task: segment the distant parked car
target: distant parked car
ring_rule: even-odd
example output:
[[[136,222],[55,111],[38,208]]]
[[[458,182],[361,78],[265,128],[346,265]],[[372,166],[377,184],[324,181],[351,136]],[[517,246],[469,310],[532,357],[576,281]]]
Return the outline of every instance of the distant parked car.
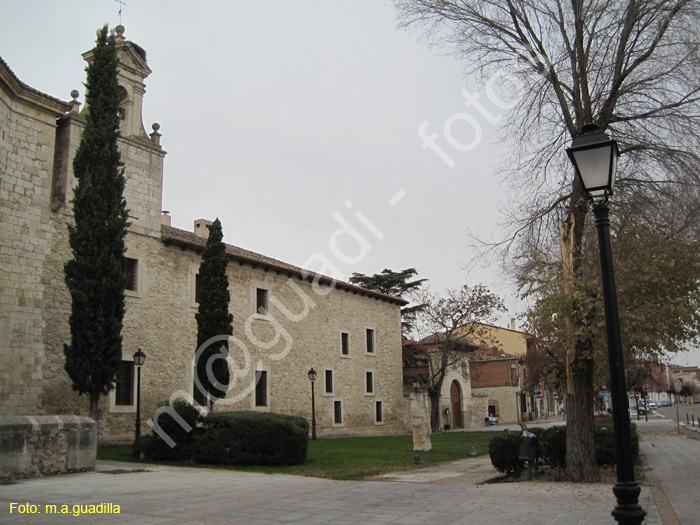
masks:
[[[495,416],[489,416],[488,419],[488,424],[491,425],[495,425],[499,423],[499,418]]]
[[[661,400],[663,401],[659,401],[658,406],[661,407],[665,407],[672,406],[672,404],[670,400]]]
[[[651,401],[647,403],[649,408],[652,410],[657,410],[658,408],[658,406],[656,402]]]

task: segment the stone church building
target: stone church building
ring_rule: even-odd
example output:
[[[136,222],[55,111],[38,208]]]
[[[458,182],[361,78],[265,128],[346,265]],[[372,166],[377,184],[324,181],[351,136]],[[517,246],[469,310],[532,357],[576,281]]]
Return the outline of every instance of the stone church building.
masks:
[[[299,415],[311,419],[311,385],[307,372],[312,368],[319,374],[314,384],[317,427],[319,436],[397,433],[407,431],[402,373],[400,310],[403,300],[332,279],[229,244],[228,274],[234,327],[229,363],[232,379],[227,397],[216,402],[214,410],[257,410]],[[63,266],[70,256],[67,226],[72,217],[73,159],[84,125],[76,91],[68,103],[40,92],[21,82],[4,61],[0,63],[0,415],[88,414],[89,399],[76,394],[64,369],[63,344],[69,342],[70,296],[64,282]],[[170,227],[170,217],[161,211],[165,153],[160,143],[159,125],[153,124],[150,135],[143,129],[142,118],[146,78],[150,73],[144,49],[124,38],[124,27],[117,26],[119,80],[123,97],[120,147],[127,180],[125,195],[132,222],[126,240],[129,276],[123,334],[123,359],[115,387],[100,405],[100,438],[126,441],[134,436],[137,385],[133,354],[141,348],[147,357],[141,369],[142,432],[151,431],[146,424],[160,401],[198,395],[193,372],[196,346],[197,276],[208,231],[206,220],[195,220],[192,232]],[[89,63],[91,51],[82,55]]]

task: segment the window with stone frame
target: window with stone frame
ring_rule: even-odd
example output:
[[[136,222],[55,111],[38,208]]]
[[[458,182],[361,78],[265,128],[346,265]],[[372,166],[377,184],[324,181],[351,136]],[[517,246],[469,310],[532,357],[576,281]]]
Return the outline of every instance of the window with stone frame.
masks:
[[[345,356],[349,356],[349,333],[345,332],[341,332],[341,355]]]
[[[268,290],[261,288],[256,288],[256,313],[263,315],[268,315],[269,312],[268,307]]]
[[[370,394],[374,393],[374,389],[373,372],[369,371],[366,371],[366,394]]]
[[[199,299],[200,287],[201,283],[200,274],[196,274],[195,277],[195,299],[194,299],[196,303],[199,303]]]
[[[138,260],[136,259],[126,257],[126,265],[125,269],[126,279],[125,289],[131,291],[138,291]]]
[[[369,327],[366,331],[366,352],[371,354],[375,353],[375,333],[374,329],[369,329]]]
[[[115,406],[130,406],[134,405],[134,370],[135,366],[133,361],[121,361],[119,369],[116,377],[115,396]]]
[[[341,401],[334,401],[334,424],[339,425],[341,425],[343,421],[342,410],[342,405]]]
[[[375,423],[379,423],[383,422],[382,403],[381,401],[376,401],[375,406]]]
[[[255,376],[256,374],[255,397],[255,407],[268,407],[267,393],[267,389],[268,377],[267,371],[263,371],[257,370]]]
[[[325,379],[324,383],[325,393],[330,394],[334,393],[333,387],[334,389],[333,380],[333,371],[331,370],[325,370]]]

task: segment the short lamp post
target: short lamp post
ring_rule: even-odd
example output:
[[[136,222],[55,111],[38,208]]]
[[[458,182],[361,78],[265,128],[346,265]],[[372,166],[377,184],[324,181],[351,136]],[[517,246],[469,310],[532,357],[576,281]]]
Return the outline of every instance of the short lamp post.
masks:
[[[415,378],[412,382],[412,385],[414,389],[414,392],[417,393],[421,385],[419,380],[417,379],[419,378]]]
[[[311,439],[316,441],[317,437],[316,429],[315,406],[315,399],[314,384],[317,377],[317,373],[312,367],[308,372],[308,377],[311,383],[312,403],[312,435]]]
[[[137,368],[137,383],[136,406],[135,438],[139,438],[141,434],[141,420],[140,416],[141,408],[140,398],[141,390],[141,367],[144,363],[147,355],[139,348],[137,352],[133,354],[134,363]]]
[[[566,150],[584,189],[592,201],[598,235],[607,333],[616,458],[617,482],[612,489],[618,504],[611,513],[619,524],[641,524],[646,514],[638,502],[640,488],[635,479],[632,455],[630,425],[628,413],[629,404],[627,395],[616,289],[610,240],[608,199],[613,193],[615,173],[619,154],[617,143],[594,124],[586,124],[579,135],[573,141],[571,147]]]

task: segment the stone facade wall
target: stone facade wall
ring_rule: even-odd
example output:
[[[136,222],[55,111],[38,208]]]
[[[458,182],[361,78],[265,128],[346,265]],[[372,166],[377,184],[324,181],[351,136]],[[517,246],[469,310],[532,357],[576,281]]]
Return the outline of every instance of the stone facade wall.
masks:
[[[480,388],[478,392],[487,396],[488,401],[497,403],[497,409],[496,414],[499,418],[500,423],[519,422],[519,414],[518,405],[520,398],[518,388],[502,386],[504,387]]]
[[[38,93],[17,80],[3,62],[0,66],[0,281],[2,285],[0,299],[0,406],[4,414],[38,413],[43,383],[45,317],[47,277],[45,267],[51,256],[50,202],[56,134],[56,118],[69,109],[68,104]]]
[[[97,442],[97,429],[95,421],[87,417],[69,416],[9,416],[0,418],[0,481],[57,474],[74,471],[91,470],[95,469]]]
[[[311,385],[306,373],[312,366],[319,374],[315,386],[318,435],[404,433],[401,351],[400,304],[340,288],[321,294],[311,283],[282,270],[263,269],[232,260],[228,272],[236,344],[230,348],[237,380],[227,398],[216,403],[215,410],[267,410],[311,418]],[[67,226],[73,218],[70,202],[76,181],[71,167],[84,124],[77,105],[46,100],[40,110],[28,103],[19,103],[10,91],[1,91],[2,138],[0,160],[3,174],[0,198],[2,205],[0,270],[5,287],[0,298],[0,414],[87,414],[89,400],[76,394],[64,369],[63,345],[69,341],[70,296],[64,282],[63,266],[70,256]],[[201,260],[199,250],[162,242],[160,222],[164,155],[157,132],[148,140],[132,114],[131,125],[140,132],[119,139],[127,182],[125,195],[132,220],[126,240],[127,257],[137,260],[137,290],[126,292],[126,312],[123,331],[123,359],[130,362],[139,347],[148,355],[141,372],[143,433],[150,430],[145,423],[161,401],[193,392],[193,361],[196,348],[195,281]],[[116,406],[114,392],[100,402],[100,437],[112,440],[131,440],[134,433],[135,405]],[[256,407],[251,391],[257,369],[268,372],[267,404]],[[269,316],[255,313],[256,288],[268,290]],[[143,83],[133,76],[119,79],[133,92],[143,93]],[[366,351],[366,329],[374,330],[375,352]],[[349,356],[341,355],[341,335],[347,332],[350,344]],[[333,392],[325,392],[326,370],[333,374]],[[340,404],[342,421],[335,422],[336,401]],[[372,392],[367,391],[368,372],[372,378]],[[129,46],[131,61],[140,61]],[[137,64],[145,74],[150,72],[144,64]]]
[[[472,391],[471,408],[469,412],[469,416],[471,420],[471,427],[477,427],[486,425],[484,421],[488,414],[488,396],[474,391]]]

